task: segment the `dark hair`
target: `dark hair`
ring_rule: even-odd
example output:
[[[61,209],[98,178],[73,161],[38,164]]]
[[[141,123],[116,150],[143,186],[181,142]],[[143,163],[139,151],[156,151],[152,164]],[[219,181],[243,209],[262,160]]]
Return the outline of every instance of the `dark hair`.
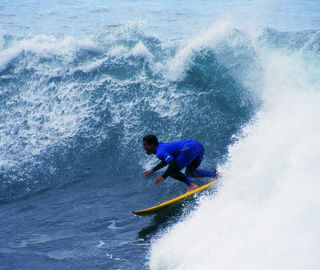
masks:
[[[154,135],[147,135],[143,137],[143,141],[150,145],[151,144],[155,145],[156,146],[157,146],[159,142],[158,141],[157,137]]]

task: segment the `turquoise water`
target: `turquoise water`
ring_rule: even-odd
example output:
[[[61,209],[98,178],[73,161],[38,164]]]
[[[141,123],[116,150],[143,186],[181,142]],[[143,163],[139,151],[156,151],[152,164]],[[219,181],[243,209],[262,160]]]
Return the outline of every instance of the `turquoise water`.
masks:
[[[83,1],[4,1],[0,5],[0,269],[317,269],[319,262],[319,207],[317,170],[320,151],[318,144],[319,126],[320,3],[315,1]],[[137,217],[131,211],[148,207],[181,194],[186,189],[180,182],[169,179],[158,187],[153,184],[154,176],[144,176],[140,173],[154,165],[156,160],[145,155],[141,143],[142,136],[153,132],[163,141],[194,139],[204,143],[206,152],[202,167],[209,169],[219,168],[221,176],[219,184],[203,196],[155,217]],[[203,184],[211,179],[200,179],[196,183]]]

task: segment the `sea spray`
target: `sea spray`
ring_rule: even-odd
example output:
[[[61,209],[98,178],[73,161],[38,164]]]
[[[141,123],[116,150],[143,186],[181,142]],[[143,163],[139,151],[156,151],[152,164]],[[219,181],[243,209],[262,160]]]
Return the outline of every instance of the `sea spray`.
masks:
[[[318,164],[320,157],[320,147],[318,141],[320,132],[319,121],[319,109],[320,99],[318,70],[309,71],[310,54],[314,55],[310,64],[311,66],[318,57],[316,51],[309,50],[311,46],[284,50],[285,44],[281,42],[281,48],[275,44],[260,43],[256,50],[260,57],[264,73],[263,106],[259,112],[243,130],[243,134],[234,145],[229,147],[229,161],[220,167],[221,179],[219,192],[212,197],[204,199],[197,210],[186,220],[175,225],[154,242],[150,251],[150,269],[305,269],[317,269],[320,263],[317,252],[320,247],[319,229],[320,225],[319,212],[320,200],[318,194],[320,186],[317,176]],[[271,36],[265,36],[259,39],[266,41]],[[313,32],[308,38],[313,38]]]

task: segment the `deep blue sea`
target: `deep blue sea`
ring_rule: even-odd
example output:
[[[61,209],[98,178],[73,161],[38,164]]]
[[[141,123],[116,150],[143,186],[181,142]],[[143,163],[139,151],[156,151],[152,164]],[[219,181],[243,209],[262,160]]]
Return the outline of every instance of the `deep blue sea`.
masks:
[[[319,175],[320,143],[320,0],[161,1],[134,1],[70,0],[64,1],[0,0],[0,270],[117,270],[258,270],[320,270],[320,180]],[[204,194],[157,216],[147,217],[135,216],[132,211],[149,207],[182,194],[187,189],[182,183],[169,178],[158,186],[154,186],[154,179],[160,172],[147,176],[140,174],[156,164],[157,159],[146,155],[142,148],[142,136],[155,133],[162,142],[184,139],[201,141],[207,150],[201,168],[219,170],[220,182]],[[194,179],[201,186],[211,179]]]

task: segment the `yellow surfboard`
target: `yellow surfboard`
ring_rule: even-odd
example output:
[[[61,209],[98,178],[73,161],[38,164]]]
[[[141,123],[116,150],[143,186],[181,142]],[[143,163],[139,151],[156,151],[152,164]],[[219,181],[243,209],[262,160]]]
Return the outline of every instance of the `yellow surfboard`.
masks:
[[[142,216],[151,215],[156,214],[163,210],[173,206],[188,198],[189,198],[195,194],[196,193],[198,193],[206,189],[218,181],[216,180],[213,181],[189,192],[177,197],[170,200],[162,203],[156,206],[149,208],[143,210],[133,211],[134,214]]]

